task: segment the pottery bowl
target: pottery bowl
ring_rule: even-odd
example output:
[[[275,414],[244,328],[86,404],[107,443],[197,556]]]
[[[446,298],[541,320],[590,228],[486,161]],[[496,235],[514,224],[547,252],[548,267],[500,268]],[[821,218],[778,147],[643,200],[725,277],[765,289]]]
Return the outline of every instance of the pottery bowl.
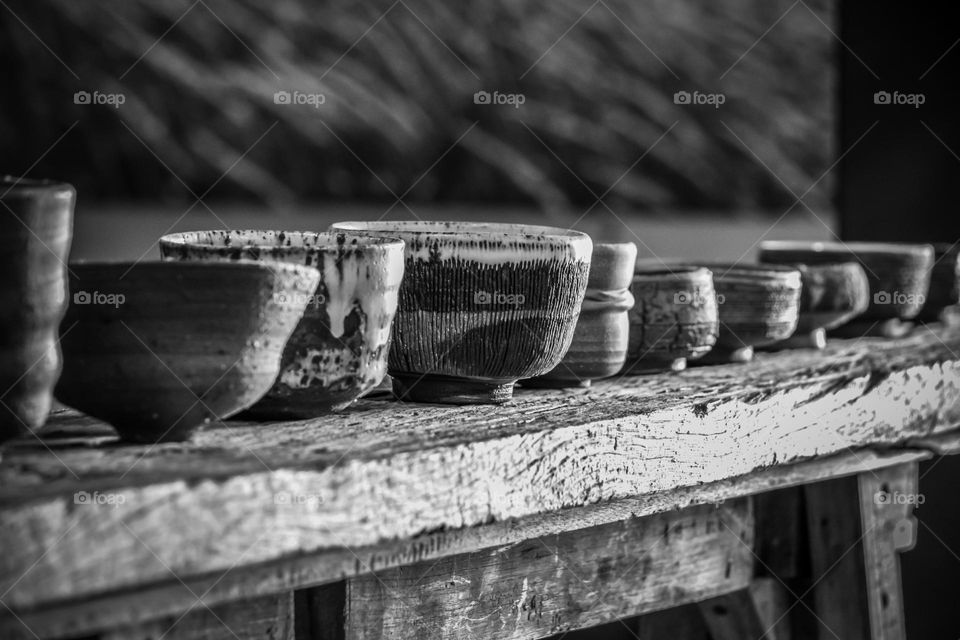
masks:
[[[813,242],[785,241],[765,241],[760,244],[760,255],[763,262],[781,264],[803,264],[812,265],[857,262],[863,267],[868,279],[870,288],[870,305],[859,318],[866,321],[879,321],[896,318],[907,319],[915,317],[920,311],[928,293],[934,257],[933,246],[921,244]]]
[[[66,308],[67,292],[66,262],[70,248],[75,191],[71,185],[58,182],[0,177],[0,272],[3,278],[0,290],[0,423],[0,442],[34,430],[43,425],[50,410],[53,388],[61,369],[61,354],[57,342],[57,328]]]
[[[711,271],[704,267],[650,263],[637,266],[630,289],[637,303],[629,314],[630,330],[628,354],[623,374],[635,374],[684,369],[688,361],[701,357],[712,349],[717,340],[719,329],[718,304]]]
[[[629,290],[638,248],[633,242],[626,243],[594,244],[587,287],[571,345],[558,366],[542,376],[523,381],[525,387],[563,388],[589,385],[592,380],[606,378],[619,372],[625,362],[629,338],[629,311],[635,302]]]
[[[184,440],[197,426],[228,417],[252,405],[268,391],[279,373],[283,348],[299,321],[320,275],[311,267],[241,261],[229,264],[187,264],[168,262],[106,264],[96,263],[70,265],[72,302],[60,327],[65,366],[55,391],[58,401],[111,423],[125,440],[145,442]]]
[[[762,347],[789,338],[794,332],[798,323],[802,283],[800,271],[795,268],[778,265],[762,264],[756,265],[704,264],[713,274],[719,309],[720,330],[715,348],[701,361],[705,363],[726,362],[739,362],[751,360],[754,347]]]
[[[935,252],[935,263],[932,270],[929,292],[921,313],[921,319],[928,321],[937,320],[946,308],[960,303],[960,244],[935,244],[934,248]]]
[[[400,302],[394,326],[389,369],[397,396],[405,400],[459,404],[500,403],[510,400],[516,380],[540,375],[556,367],[571,343],[588,279],[593,244],[587,234],[555,228],[517,224],[417,221],[337,222],[332,228],[405,240],[405,276],[400,289]]]
[[[166,259],[213,261],[248,259],[274,261],[310,266],[320,270],[320,279],[302,319],[285,348],[281,373],[272,390],[248,412],[255,418],[308,418],[328,411],[341,409],[378,385],[386,375],[391,326],[396,311],[398,292],[403,275],[403,242],[397,239],[360,237],[354,234],[255,230],[217,230],[189,232],[164,236],[160,241],[161,255]]]

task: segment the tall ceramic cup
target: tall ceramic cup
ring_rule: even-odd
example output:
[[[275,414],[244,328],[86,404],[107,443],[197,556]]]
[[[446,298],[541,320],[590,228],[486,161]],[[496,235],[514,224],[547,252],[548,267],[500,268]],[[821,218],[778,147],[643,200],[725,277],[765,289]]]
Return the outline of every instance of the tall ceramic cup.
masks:
[[[58,326],[66,309],[67,295],[66,263],[71,241],[75,190],[71,185],[47,180],[31,180],[6,176],[0,179],[0,310],[0,442],[37,429],[46,421],[52,403],[52,391],[61,370],[61,356],[57,340]]]

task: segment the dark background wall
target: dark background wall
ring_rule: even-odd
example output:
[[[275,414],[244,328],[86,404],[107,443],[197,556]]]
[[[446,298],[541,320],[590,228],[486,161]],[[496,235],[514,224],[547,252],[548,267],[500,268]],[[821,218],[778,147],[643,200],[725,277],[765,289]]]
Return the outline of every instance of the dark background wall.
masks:
[[[838,197],[841,233],[846,240],[960,241],[957,191],[960,186],[960,48],[960,30],[939,4],[908,7],[900,2],[841,2],[841,37],[847,46],[841,49],[840,127],[841,152],[850,150],[842,161]],[[915,511],[920,523],[916,549],[902,556],[908,637],[912,640],[954,640],[960,636],[960,507],[960,456],[951,456],[921,464],[920,490],[926,501]],[[873,103],[876,91],[922,94],[926,101],[919,107]]]

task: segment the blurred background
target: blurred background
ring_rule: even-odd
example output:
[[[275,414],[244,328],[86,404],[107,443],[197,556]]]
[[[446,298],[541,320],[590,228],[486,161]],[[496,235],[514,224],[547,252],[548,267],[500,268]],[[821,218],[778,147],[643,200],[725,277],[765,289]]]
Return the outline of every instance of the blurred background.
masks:
[[[758,241],[777,238],[954,241],[960,238],[955,192],[960,165],[960,83],[960,28],[933,5],[913,10],[886,0],[862,4],[843,0],[461,0],[306,1],[198,0],[0,0],[0,172],[66,180],[79,188],[73,259],[135,259],[157,257],[156,237],[175,230],[256,227],[320,230],[335,220],[393,218],[504,220],[550,224],[584,230],[600,240],[633,240],[644,255],[753,260]],[[919,543],[902,561],[910,638],[956,638],[956,573],[960,566],[960,512],[955,507],[960,461],[940,457],[922,465]],[[896,95],[922,96],[922,103],[896,103]]]
[[[531,221],[583,229],[602,239],[639,238],[642,253],[738,258],[777,221],[782,235],[831,237],[837,130],[836,2],[651,0],[477,1],[449,5],[431,0],[349,2],[176,0],[78,3],[68,0],[9,0],[0,33],[4,95],[0,103],[0,136],[7,172],[54,176],[75,184],[80,194],[74,257],[140,257],[168,227],[280,226],[316,229],[345,218],[474,218]]]

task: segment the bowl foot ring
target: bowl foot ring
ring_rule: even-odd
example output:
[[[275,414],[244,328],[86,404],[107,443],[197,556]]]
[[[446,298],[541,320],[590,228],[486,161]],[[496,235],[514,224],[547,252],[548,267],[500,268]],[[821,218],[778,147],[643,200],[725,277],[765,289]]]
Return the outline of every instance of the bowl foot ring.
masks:
[[[438,375],[392,373],[394,395],[401,401],[463,405],[484,404],[502,404],[513,398],[514,382],[502,383],[490,383],[477,380]]]

